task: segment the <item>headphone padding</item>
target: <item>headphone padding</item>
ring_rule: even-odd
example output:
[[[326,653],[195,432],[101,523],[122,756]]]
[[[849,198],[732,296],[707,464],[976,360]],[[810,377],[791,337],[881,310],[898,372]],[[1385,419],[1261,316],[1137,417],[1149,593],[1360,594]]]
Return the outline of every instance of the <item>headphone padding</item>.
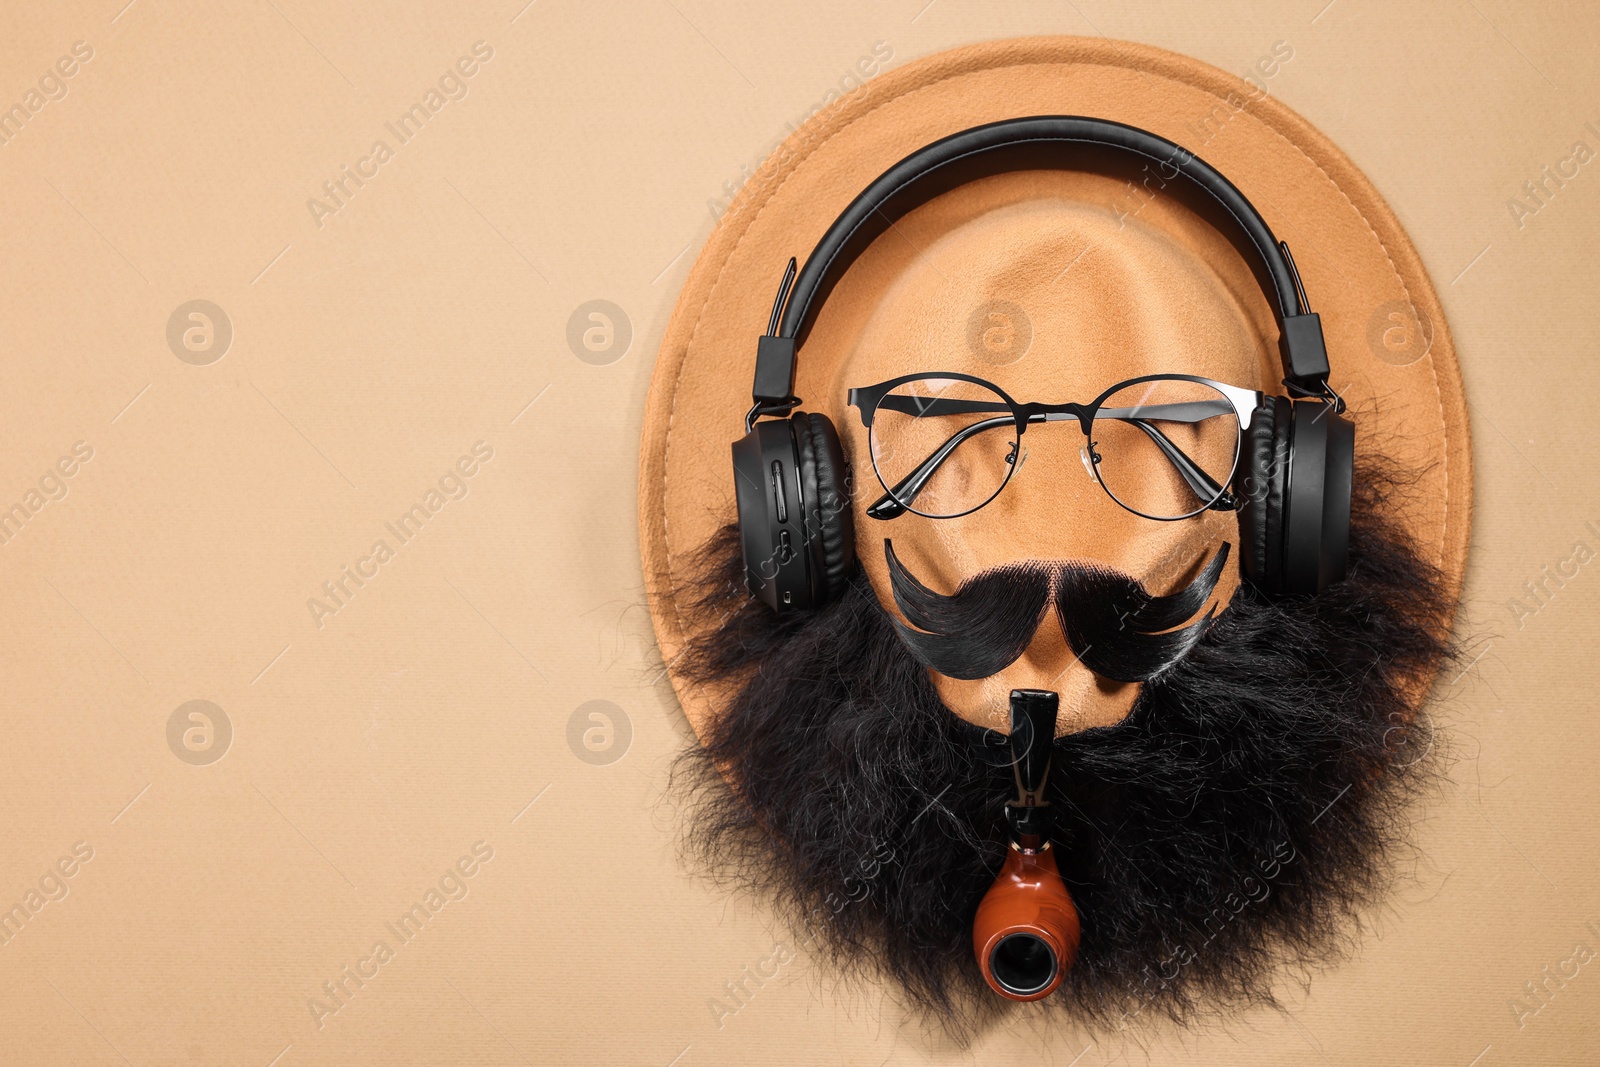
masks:
[[[1278,396],[1273,398],[1275,406],[1272,458],[1264,484],[1267,488],[1264,512],[1265,537],[1267,546],[1265,577],[1267,591],[1284,593],[1286,586],[1286,540],[1288,511],[1290,500],[1295,437],[1294,432],[1295,406],[1289,398]]]
[[[1240,498],[1239,519],[1242,550],[1240,557],[1242,575],[1260,590],[1276,592],[1280,579],[1284,488],[1287,477],[1292,413],[1290,400],[1268,394],[1255,409],[1242,446],[1244,453],[1241,464],[1242,482],[1236,486],[1236,495]]]
[[[831,601],[841,594],[854,567],[853,517],[849,501],[847,471],[839,437],[831,421],[824,414],[797,412],[791,417],[802,481],[806,494],[806,515],[807,541],[812,544],[817,605]]]

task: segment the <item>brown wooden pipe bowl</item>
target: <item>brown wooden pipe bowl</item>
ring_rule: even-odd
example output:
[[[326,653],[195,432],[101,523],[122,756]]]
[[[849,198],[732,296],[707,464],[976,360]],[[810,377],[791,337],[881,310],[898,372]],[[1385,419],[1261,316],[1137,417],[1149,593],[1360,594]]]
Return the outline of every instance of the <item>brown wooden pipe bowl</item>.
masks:
[[[1011,1000],[1030,1001],[1045,998],[1059,986],[1076,955],[1080,936],[1079,916],[1059,872],[1052,850],[1024,851],[1014,846],[1008,852],[1004,865],[978,907],[973,926],[974,951],[984,979],[996,993]]]

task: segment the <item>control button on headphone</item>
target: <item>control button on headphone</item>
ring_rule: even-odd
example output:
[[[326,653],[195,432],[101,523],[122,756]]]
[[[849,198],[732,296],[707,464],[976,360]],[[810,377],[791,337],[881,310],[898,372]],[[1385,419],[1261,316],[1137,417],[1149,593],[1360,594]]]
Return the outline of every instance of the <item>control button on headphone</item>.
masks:
[[[771,480],[775,496],[776,509],[778,522],[783,523],[787,521],[786,499],[783,486],[782,465],[780,461],[773,461],[771,468]]]

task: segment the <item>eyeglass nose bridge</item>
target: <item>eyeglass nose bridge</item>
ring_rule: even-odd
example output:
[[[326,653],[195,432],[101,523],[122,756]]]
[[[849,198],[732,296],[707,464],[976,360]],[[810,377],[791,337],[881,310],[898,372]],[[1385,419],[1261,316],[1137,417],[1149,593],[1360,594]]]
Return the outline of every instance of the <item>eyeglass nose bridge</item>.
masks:
[[[1064,421],[1068,418],[1076,418],[1086,438],[1091,434],[1091,426],[1095,412],[1093,408],[1079,403],[1072,402],[1063,404],[1026,403],[1017,405],[1021,426],[1024,430],[1028,423],[1042,421]]]

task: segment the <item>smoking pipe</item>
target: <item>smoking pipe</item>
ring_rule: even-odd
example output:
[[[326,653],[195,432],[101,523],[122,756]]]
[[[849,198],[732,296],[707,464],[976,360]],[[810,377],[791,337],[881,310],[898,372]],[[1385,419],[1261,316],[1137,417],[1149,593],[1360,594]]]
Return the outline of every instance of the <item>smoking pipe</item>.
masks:
[[[1081,933],[1077,911],[1060,875],[1050,844],[1050,807],[1043,797],[1050,768],[1059,700],[1055,692],[1019,689],[1010,694],[1012,768],[1017,792],[1006,808],[1010,839],[1006,858],[996,879],[979,904],[973,927],[973,947],[984,979],[995,992],[1008,999],[1024,1001],[1043,999],[1057,988],[1075,958]]]

